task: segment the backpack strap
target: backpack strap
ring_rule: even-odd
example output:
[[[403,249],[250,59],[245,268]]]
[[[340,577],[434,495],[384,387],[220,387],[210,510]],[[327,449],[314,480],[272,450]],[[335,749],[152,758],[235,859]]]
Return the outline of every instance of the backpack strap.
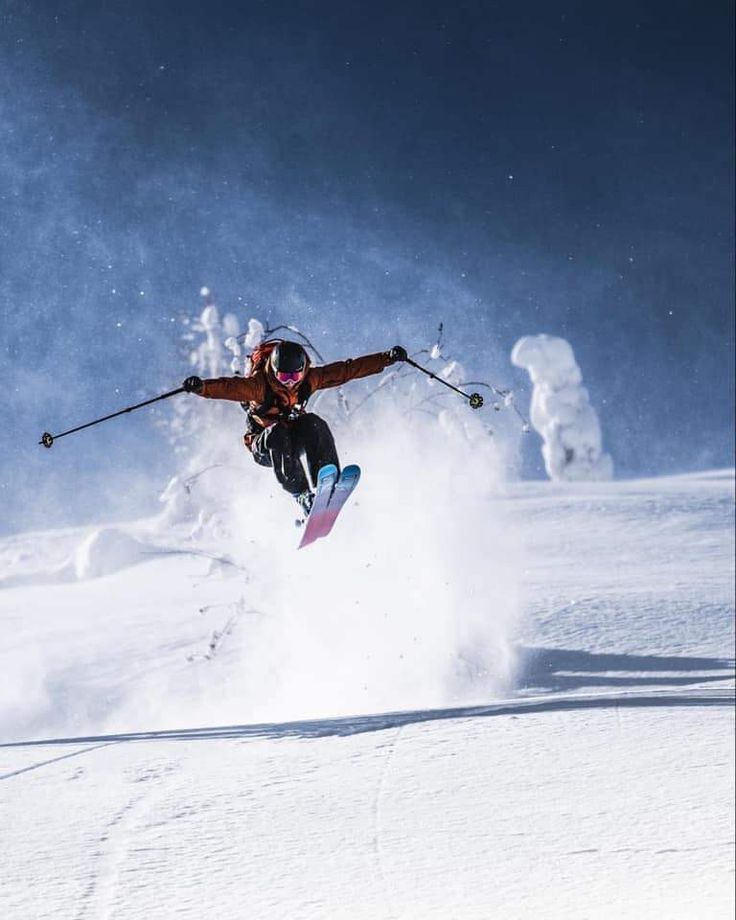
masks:
[[[253,416],[264,417],[277,404],[276,395],[271,387],[267,383],[265,398],[262,403],[255,407],[248,403],[240,403],[241,407],[248,417],[249,430],[256,432],[262,431],[262,427],[254,420]],[[297,403],[292,409],[286,409],[277,416],[278,420],[286,418],[294,412],[300,414],[305,411],[307,402],[313,393],[306,379],[300,384],[297,394]]]

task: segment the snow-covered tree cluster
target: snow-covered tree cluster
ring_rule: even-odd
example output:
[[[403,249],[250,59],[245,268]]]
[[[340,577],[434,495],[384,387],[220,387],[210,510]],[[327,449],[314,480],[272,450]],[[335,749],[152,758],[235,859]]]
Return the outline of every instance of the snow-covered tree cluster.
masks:
[[[543,439],[542,451],[548,476],[553,480],[607,480],[613,477],[613,460],[603,451],[601,429],[597,414],[590,403],[588,391],[582,384],[582,372],[576,361],[571,345],[563,338],[542,334],[520,338],[514,347],[511,358],[513,364],[528,371],[533,385],[531,405],[531,422]]]

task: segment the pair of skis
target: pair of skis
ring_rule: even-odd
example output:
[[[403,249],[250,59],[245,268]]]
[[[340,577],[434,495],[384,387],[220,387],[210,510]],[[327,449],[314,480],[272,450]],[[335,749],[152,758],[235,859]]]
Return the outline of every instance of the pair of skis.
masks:
[[[319,470],[314,501],[306,522],[299,545],[300,549],[329,534],[340,512],[359,481],[361,472],[357,465],[348,465],[339,474],[336,465],[330,464]]]

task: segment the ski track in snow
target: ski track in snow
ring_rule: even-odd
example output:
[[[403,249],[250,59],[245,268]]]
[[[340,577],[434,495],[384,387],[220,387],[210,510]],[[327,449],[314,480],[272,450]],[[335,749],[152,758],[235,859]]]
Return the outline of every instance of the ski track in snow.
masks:
[[[382,799],[387,778],[394,753],[401,736],[404,726],[399,724],[395,733],[386,745],[387,752],[379,775],[374,798],[373,811],[374,833],[373,844],[379,876],[384,893],[387,910],[385,915],[388,920],[393,920],[397,916],[394,910],[385,867],[385,859],[382,846]]]
[[[125,803],[104,826],[91,859],[91,875],[88,886],[82,895],[80,908],[75,920],[86,920],[91,917],[97,920],[108,920],[115,912],[115,898],[119,887],[121,870],[135,842],[135,829],[151,811],[164,794],[171,794],[170,775],[172,768],[160,769],[145,768],[137,773],[132,782],[139,785],[140,791],[130,796]]]

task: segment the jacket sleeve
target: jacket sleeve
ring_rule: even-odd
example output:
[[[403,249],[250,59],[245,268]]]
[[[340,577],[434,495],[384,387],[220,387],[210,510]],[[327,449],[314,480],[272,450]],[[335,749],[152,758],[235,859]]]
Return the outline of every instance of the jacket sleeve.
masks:
[[[377,374],[381,372],[392,363],[387,351],[332,363],[322,366],[313,367],[309,373],[309,381],[313,391],[328,388],[339,386],[351,380]]]
[[[261,375],[256,375],[252,377],[224,377],[207,379],[203,381],[203,389],[200,395],[206,398],[230,400],[240,402],[262,402],[265,397],[265,384]]]

